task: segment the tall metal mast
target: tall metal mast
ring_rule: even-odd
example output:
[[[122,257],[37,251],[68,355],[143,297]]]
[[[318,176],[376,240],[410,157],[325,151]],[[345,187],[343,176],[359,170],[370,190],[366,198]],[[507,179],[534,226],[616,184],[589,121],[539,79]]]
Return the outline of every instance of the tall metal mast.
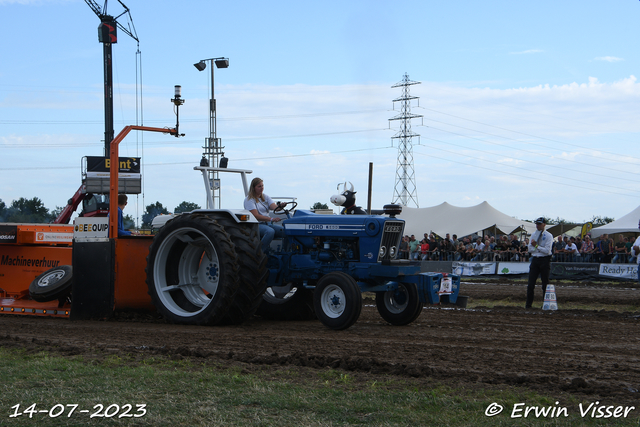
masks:
[[[84,0],[100,19],[101,22],[98,28],[99,42],[103,44],[104,80],[105,129],[105,157],[108,157],[110,153],[110,144],[114,137],[113,110],[112,52],[112,44],[117,43],[117,28],[119,28],[135,40],[139,42],[130,14],[129,9],[119,0],[118,1],[125,10],[119,15],[115,17],[107,14],[107,6],[108,0],[105,0],[102,10],[94,0]],[[129,18],[130,28],[126,28],[116,20],[126,13]]]
[[[216,112],[216,102],[214,88],[214,68],[229,68],[229,58],[221,57],[201,60],[194,65],[198,71],[202,71],[206,69],[206,62],[210,62],[211,77],[210,121],[209,126],[210,134],[209,138],[205,138],[205,142],[203,158],[211,167],[217,167],[226,168],[228,159],[224,157],[223,147],[220,138],[217,137]],[[221,208],[221,186],[218,171],[209,171],[209,180],[212,190],[214,206],[207,206],[208,209]]]
[[[409,86],[422,83],[409,80],[409,76],[406,72],[403,77],[402,81],[392,86],[391,88],[402,87],[402,96],[393,100],[395,108],[395,102],[401,102],[401,113],[390,119],[388,121],[400,120],[400,130],[391,138],[399,140],[396,176],[396,180],[394,188],[393,203],[398,203],[404,206],[409,206],[409,202],[415,204],[415,207],[419,207],[413,161],[412,138],[421,136],[411,131],[411,119],[424,117],[420,115],[411,114],[411,100],[420,98],[410,96]]]

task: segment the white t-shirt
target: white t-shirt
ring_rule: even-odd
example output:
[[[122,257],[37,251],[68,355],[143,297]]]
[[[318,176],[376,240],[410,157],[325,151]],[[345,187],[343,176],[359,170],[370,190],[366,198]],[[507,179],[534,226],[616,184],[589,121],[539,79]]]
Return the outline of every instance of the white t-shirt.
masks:
[[[565,250],[566,251],[573,254],[578,255],[578,253],[577,246],[574,244],[576,243],[570,243],[566,245]]]
[[[269,196],[263,193],[264,201],[260,200],[256,201],[255,199],[251,199],[247,197],[244,201],[244,209],[251,211],[252,210],[257,209],[258,213],[265,216],[269,216],[269,208],[274,202]]]

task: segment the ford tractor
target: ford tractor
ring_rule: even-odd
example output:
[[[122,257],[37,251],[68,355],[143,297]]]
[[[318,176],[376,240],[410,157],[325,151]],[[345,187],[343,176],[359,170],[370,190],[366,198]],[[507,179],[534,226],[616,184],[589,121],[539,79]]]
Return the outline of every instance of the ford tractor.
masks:
[[[448,302],[455,303],[459,287],[459,276],[436,273],[420,273],[420,264],[396,258],[404,229],[404,221],[396,217],[402,210],[399,205],[385,205],[385,215],[325,215],[306,210],[295,210],[295,201],[280,204],[273,214],[282,216],[283,235],[275,237],[267,254],[262,252],[257,221],[248,210],[212,209],[213,198],[207,175],[213,171],[240,174],[246,195],[248,191],[247,170],[201,166],[193,168],[202,172],[207,194],[207,208],[176,215],[163,215],[155,218],[152,225],[157,230],[147,256],[146,279],[153,305],[170,322],[188,324],[225,324],[242,322],[255,313],[270,318],[309,318],[315,316],[327,327],[337,330],[346,329],[356,322],[361,313],[363,292],[375,293],[376,308],[383,319],[394,325],[405,325],[414,321],[420,314],[425,303],[438,303],[440,295],[448,295]]]

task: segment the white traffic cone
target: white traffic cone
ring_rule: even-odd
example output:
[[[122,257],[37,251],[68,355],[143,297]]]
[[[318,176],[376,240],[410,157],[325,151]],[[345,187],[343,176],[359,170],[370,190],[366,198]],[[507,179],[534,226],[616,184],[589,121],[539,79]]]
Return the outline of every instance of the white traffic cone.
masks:
[[[548,284],[546,290],[544,300],[542,308],[544,310],[558,310],[558,306],[557,301],[555,289],[554,285]]]

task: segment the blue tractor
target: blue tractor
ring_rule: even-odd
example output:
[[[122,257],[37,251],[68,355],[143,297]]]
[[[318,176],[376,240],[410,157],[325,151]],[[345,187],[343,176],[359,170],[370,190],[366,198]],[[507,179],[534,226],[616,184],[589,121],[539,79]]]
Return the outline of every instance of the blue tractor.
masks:
[[[385,205],[383,215],[324,215],[305,210],[295,210],[295,202],[281,203],[274,214],[283,216],[284,235],[276,236],[267,255],[261,251],[257,222],[250,212],[243,210],[212,209],[213,199],[207,177],[209,171],[240,173],[247,194],[246,175],[252,171],[201,166],[194,168],[202,172],[208,194],[208,208],[177,215],[164,215],[155,219],[153,225],[158,229],[147,258],[147,282],[152,300],[157,310],[170,322],[192,324],[238,324],[254,314],[273,319],[302,319],[316,316],[327,327],[337,330],[347,329],[356,322],[362,311],[362,292],[375,292],[376,307],[383,319],[394,325],[405,325],[414,321],[420,314],[425,303],[438,303],[440,295],[447,295],[449,302],[456,303],[459,286],[459,276],[436,273],[420,273],[420,264],[397,258],[399,246],[404,230],[404,221],[396,217],[402,210],[398,205]]]

